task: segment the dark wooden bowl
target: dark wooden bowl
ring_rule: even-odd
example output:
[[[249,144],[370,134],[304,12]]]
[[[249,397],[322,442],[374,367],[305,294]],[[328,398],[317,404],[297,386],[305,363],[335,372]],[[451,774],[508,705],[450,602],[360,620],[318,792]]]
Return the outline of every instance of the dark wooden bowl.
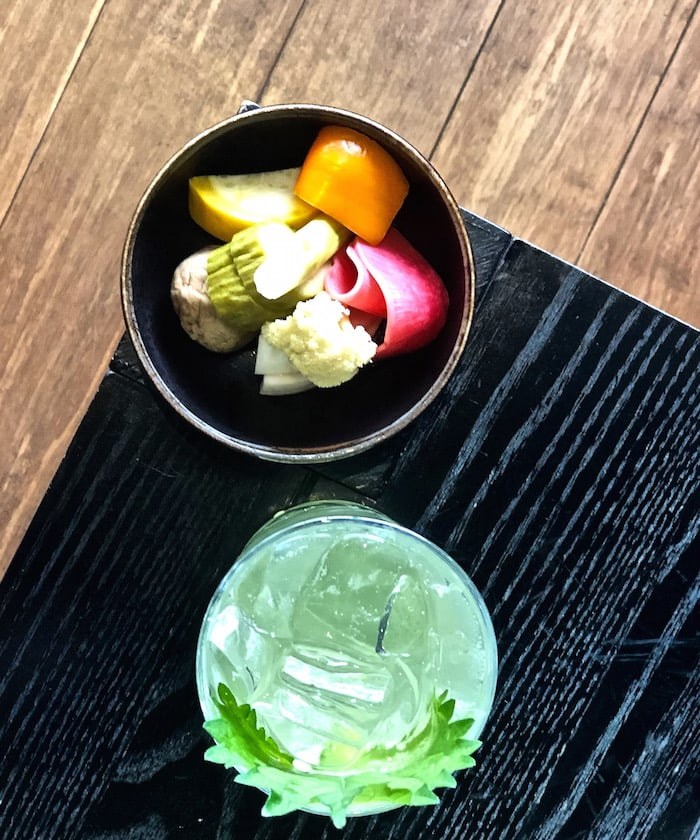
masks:
[[[404,139],[368,118],[330,107],[297,104],[257,108],[241,113],[203,132],[175,154],[154,178],[139,203],[130,226],[123,254],[121,280],[123,310],[129,334],[144,368],[163,397],[173,409],[202,432],[231,447],[264,459],[289,462],[331,460],[356,454],[393,435],[419,415],[443,388],[463,351],[473,312],[474,274],[469,241],[456,202],[430,163]],[[410,181],[410,192],[394,224],[442,276],[451,298],[447,323],[438,338],[420,351],[367,366],[343,386],[280,397],[261,396],[258,392],[260,379],[253,374],[255,344],[227,356],[210,353],[188,338],[181,328],[169,297],[171,276],[178,263],[199,248],[217,243],[191,220],[188,211],[188,179],[195,175],[251,172],[299,166],[319,129],[328,123],[349,126],[375,139],[391,152]]]

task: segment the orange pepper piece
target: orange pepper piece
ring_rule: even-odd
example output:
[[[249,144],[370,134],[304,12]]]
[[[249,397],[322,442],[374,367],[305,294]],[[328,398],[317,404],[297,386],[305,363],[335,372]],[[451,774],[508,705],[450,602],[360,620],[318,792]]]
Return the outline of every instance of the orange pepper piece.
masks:
[[[323,213],[339,222],[368,243],[376,245],[384,238],[408,192],[408,181],[393,157],[376,141],[350,128],[330,125],[322,128],[307,155],[294,189],[297,196]]]

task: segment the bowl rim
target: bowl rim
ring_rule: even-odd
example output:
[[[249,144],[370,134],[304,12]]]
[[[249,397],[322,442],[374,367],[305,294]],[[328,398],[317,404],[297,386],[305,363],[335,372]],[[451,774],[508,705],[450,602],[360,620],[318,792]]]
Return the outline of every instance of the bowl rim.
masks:
[[[151,179],[140,198],[129,224],[122,253],[120,277],[121,301],[123,314],[129,336],[139,360],[156,389],[175,412],[202,433],[228,447],[264,460],[285,463],[316,463],[337,460],[359,454],[392,437],[416,419],[440,393],[452,374],[464,350],[474,315],[476,278],[473,253],[469,236],[457,202],[439,173],[420,151],[395,131],[371,118],[343,108],[311,103],[291,103],[253,107],[243,110],[202,130],[174,152]],[[456,340],[447,360],[427,391],[408,409],[390,423],[372,432],[340,443],[320,446],[290,447],[260,444],[240,439],[209,424],[188,408],[169,388],[151,358],[138,326],[133,297],[131,266],[135,243],[142,220],[157,190],[183,158],[201,145],[227,131],[232,126],[266,120],[274,114],[291,117],[319,117],[344,119],[359,131],[364,127],[370,130],[370,137],[377,133],[397,146],[429,179],[436,188],[446,206],[459,242],[465,279],[465,306]]]

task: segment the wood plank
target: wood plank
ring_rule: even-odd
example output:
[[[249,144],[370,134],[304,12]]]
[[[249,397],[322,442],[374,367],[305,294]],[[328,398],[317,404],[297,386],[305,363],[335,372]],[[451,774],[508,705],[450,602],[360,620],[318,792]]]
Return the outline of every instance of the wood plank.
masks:
[[[700,36],[700,16],[696,13],[615,183],[610,195],[579,257],[583,266],[693,325],[700,328],[700,245],[697,235],[700,225]]]
[[[105,0],[54,0],[38,3],[33,0],[15,0],[4,4],[0,10],[0,79],[12,82],[0,84],[0,170],[3,174],[0,184],[0,224],[62,94],[104,4]]]
[[[336,105],[368,115],[399,132],[424,153],[429,152],[459,92],[468,68],[476,55],[499,4],[498,0],[481,0],[477,3],[457,3],[453,0],[436,0],[429,8],[412,0],[388,0],[374,9],[362,0],[347,0],[341,7],[321,0],[309,0],[304,7],[264,93],[265,104],[296,101]]]
[[[95,390],[123,328],[118,295],[119,259],[128,221],[147,182],[168,156],[196,131],[234,112],[242,98],[258,94],[298,9],[299,0],[262,4],[252,0],[238,3],[234,16],[228,4],[194,0],[148,4],[130,0],[107,4],[0,232],[4,282],[9,290],[0,303],[4,353],[0,359],[2,410],[0,418],[0,519],[5,525],[0,536],[0,574],[8,563]]]
[[[631,4],[623,0],[587,0],[574,4],[550,2],[520,3],[507,0],[498,18],[433,157],[434,161],[465,206],[570,261],[576,258],[692,10],[695,0],[652,0]]]

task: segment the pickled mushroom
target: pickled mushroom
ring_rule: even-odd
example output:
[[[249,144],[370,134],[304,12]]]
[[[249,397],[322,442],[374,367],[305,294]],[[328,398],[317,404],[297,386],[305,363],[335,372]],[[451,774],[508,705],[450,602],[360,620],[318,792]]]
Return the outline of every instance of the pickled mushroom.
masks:
[[[218,314],[210,299],[207,288],[207,257],[214,248],[205,248],[189,256],[176,267],[171,284],[171,299],[183,329],[192,339],[210,351],[224,353],[237,349],[248,343],[254,336],[254,332],[244,331],[224,321]]]

